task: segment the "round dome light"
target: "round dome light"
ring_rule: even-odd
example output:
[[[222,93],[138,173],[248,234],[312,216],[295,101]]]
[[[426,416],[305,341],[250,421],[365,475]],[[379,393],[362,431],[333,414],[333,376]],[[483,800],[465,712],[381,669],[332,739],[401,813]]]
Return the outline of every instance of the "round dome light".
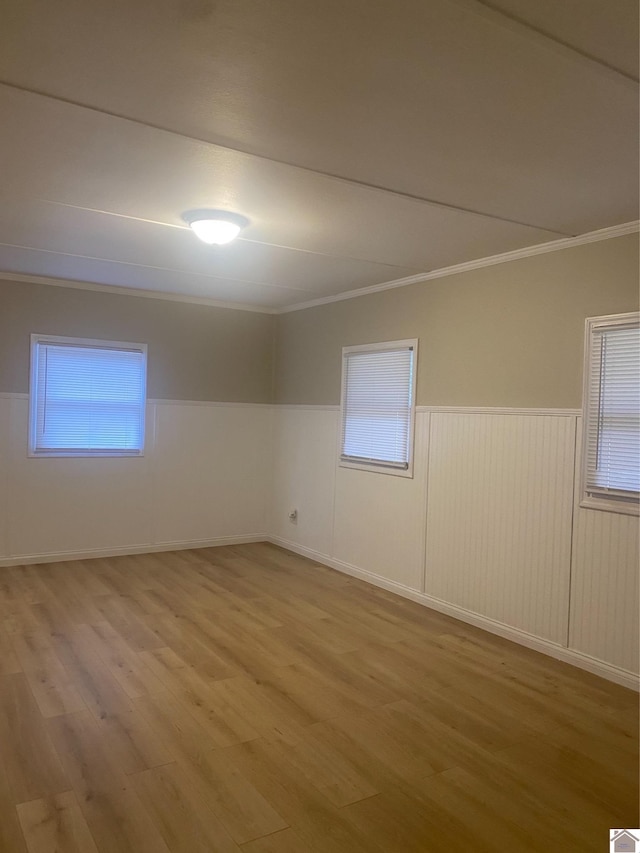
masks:
[[[190,226],[199,239],[208,244],[224,245],[232,241],[249,222],[247,218],[239,214],[220,210],[200,209],[185,212],[182,217]]]

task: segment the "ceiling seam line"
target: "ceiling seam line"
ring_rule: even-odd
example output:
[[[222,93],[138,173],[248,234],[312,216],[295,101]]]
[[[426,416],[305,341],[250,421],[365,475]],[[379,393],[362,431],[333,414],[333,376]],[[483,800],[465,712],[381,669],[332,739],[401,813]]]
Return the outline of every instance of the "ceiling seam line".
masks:
[[[196,136],[188,134],[112,111],[87,104],[61,96],[53,95],[44,91],[15,84],[0,79],[0,86],[58,102],[137,125],[223,150],[234,152],[250,158],[273,163],[346,184],[394,196],[418,203],[515,225],[566,237],[578,236],[572,233],[541,225],[534,224],[465,207],[435,200],[414,194],[320,170],[310,168],[293,163],[215,142]]]
[[[611,74],[615,74],[636,85],[640,82],[638,78],[598,57],[566,41],[494,4],[491,0],[454,0],[454,2],[461,3],[470,8],[475,5],[483,7],[497,17],[516,25],[519,29],[529,31],[540,39],[560,47],[593,65],[597,65]]]
[[[136,262],[90,256],[74,253],[8,243],[0,242],[0,246],[73,258],[139,268],[148,270],[181,274],[203,278],[261,287],[289,290],[304,293],[309,293],[305,289],[252,280],[218,276],[192,271],[158,266]]]
[[[391,267],[399,269],[408,270],[414,269],[414,267],[387,261],[382,261],[352,257],[345,255],[302,248],[239,236],[236,242],[243,242],[322,257],[333,258],[341,260]],[[37,199],[41,201],[61,207],[115,217],[184,231],[192,233],[189,226],[163,222],[110,211],[70,204],[49,199]]]
[[[0,287],[4,281],[18,283],[22,282],[47,286],[58,286],[63,288],[83,290],[90,292],[99,292],[135,298],[149,298],[188,304],[195,304],[270,315],[276,313],[278,309],[274,307],[263,306],[252,303],[241,303],[204,296],[195,296],[173,292],[98,283],[77,279],[63,279],[45,275],[13,272],[0,269]]]

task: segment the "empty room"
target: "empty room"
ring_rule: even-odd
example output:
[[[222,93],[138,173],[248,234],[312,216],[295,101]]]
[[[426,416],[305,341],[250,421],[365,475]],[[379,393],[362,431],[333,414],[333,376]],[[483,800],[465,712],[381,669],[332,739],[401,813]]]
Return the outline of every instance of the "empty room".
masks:
[[[638,796],[640,369],[638,145],[638,10],[636,0],[296,0],[57,0],[8,0],[0,37],[0,853],[387,853],[640,851]]]

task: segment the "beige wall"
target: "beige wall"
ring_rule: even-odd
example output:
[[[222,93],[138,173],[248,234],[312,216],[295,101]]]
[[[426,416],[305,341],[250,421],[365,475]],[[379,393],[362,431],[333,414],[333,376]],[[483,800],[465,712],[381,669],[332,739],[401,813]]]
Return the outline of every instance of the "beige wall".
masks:
[[[339,404],[342,346],[418,336],[419,340],[418,405],[559,407],[580,407],[584,317],[638,309],[638,238],[637,234],[489,267],[423,283],[273,317],[253,312],[45,285],[0,281],[0,392],[28,393],[29,337],[32,332],[144,342],[149,346],[148,393],[151,399],[201,400],[239,402],[271,402],[274,372],[276,403]]]
[[[342,347],[370,342],[419,337],[419,357],[417,403],[421,405],[577,408],[581,403],[584,318],[589,316],[638,310],[638,235],[632,235],[484,268],[428,282],[285,314],[277,317],[276,352],[276,403],[339,404]]]
[[[153,399],[268,403],[272,398],[274,317],[266,314],[150,298],[142,298],[55,286],[17,282],[0,281],[0,392],[27,393],[29,389],[29,352],[30,334],[35,333],[148,343],[148,396]]]

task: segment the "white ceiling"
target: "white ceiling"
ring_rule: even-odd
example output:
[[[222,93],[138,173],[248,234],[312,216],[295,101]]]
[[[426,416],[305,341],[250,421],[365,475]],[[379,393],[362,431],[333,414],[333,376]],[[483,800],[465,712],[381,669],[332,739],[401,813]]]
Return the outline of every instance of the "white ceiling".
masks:
[[[276,309],[626,222],[638,218],[637,3],[633,0],[331,0],[110,0],[15,0],[0,29],[0,163],[0,271],[159,291]],[[202,207],[224,208],[245,214],[252,222],[237,242],[225,247],[205,247],[180,221],[182,211]]]

